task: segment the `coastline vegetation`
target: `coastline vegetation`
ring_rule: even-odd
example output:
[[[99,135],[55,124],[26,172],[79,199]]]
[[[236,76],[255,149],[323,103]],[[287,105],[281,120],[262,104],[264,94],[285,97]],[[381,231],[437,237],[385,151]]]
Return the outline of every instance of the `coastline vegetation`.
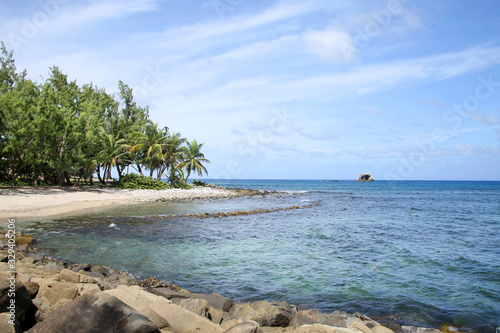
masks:
[[[203,144],[195,140],[189,141],[179,133],[173,132],[167,127],[161,128],[149,118],[149,106],[141,107],[135,102],[132,89],[120,80],[118,96],[108,94],[105,90],[90,84],[79,86],[76,81],[69,81],[67,76],[56,65],[50,68],[49,77],[39,84],[27,78],[27,71],[17,72],[12,50],[8,52],[3,41],[0,45],[0,186],[30,185],[34,186],[53,185],[65,186],[82,182],[92,185],[94,174],[102,185],[107,186],[114,168],[119,178],[118,187],[129,188],[145,186],[149,188],[159,188],[163,185],[153,181],[153,177],[167,187],[189,187],[186,183],[191,173],[208,173],[205,164],[210,162],[201,151]],[[160,181],[163,175],[167,176],[168,184]],[[132,176],[131,170],[141,175]]]

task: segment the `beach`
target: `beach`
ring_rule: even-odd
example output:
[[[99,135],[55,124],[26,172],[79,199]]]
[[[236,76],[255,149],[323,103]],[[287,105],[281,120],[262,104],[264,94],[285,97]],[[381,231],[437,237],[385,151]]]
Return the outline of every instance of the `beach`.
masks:
[[[181,200],[203,199],[226,198],[252,194],[256,191],[228,189],[220,187],[194,187],[188,190],[182,189],[152,190],[129,190],[110,188],[37,188],[0,189],[0,220],[15,218],[18,222],[48,218],[55,218],[84,213],[89,213],[112,207],[123,205],[129,205],[147,202]]]

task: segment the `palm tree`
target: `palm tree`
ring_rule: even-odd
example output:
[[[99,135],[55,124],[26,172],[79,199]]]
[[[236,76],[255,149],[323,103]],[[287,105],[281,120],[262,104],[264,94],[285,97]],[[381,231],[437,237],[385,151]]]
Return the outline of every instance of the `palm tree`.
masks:
[[[100,180],[107,187],[107,180],[110,176],[112,167],[117,167],[121,163],[123,158],[129,153],[124,147],[124,140],[120,139],[116,136],[112,134],[102,132],[103,139],[101,142],[101,147],[97,154],[97,158],[96,159],[98,163],[97,168],[97,173]],[[100,170],[103,166],[103,181],[100,177]]]
[[[172,187],[178,187],[180,183],[184,182],[184,171],[181,167],[177,167],[173,166],[169,168],[168,177],[168,181]]]
[[[187,173],[186,182],[192,171],[195,171],[200,176],[202,176],[204,171],[207,175],[208,173],[206,167],[201,163],[212,163],[208,159],[207,160],[202,152],[201,154],[201,149],[204,145],[203,143],[199,144],[195,139],[191,142],[187,142],[183,161],[178,165],[182,168],[186,169]]]
[[[165,155],[168,144],[168,128],[158,129],[157,124],[150,123],[146,128],[145,133],[137,132],[131,135],[133,143],[130,147],[129,151],[133,153],[142,151],[143,153],[142,159],[145,164],[146,168],[150,170],[150,176],[152,177],[155,170],[158,172],[158,179],[164,171],[163,167],[166,163],[166,159]]]
[[[180,133],[173,133],[168,137],[166,149],[164,157],[165,158],[165,162],[161,169],[161,173],[159,173],[159,176],[165,172],[168,168],[172,169],[177,167],[180,161],[182,160],[187,148],[183,145],[188,141],[182,137]]]

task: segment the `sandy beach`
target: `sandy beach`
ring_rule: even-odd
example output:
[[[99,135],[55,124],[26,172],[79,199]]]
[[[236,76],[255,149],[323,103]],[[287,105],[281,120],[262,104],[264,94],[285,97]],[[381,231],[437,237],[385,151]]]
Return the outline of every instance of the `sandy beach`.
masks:
[[[53,188],[49,189],[43,188],[39,189],[31,188],[0,189],[0,220],[14,219],[18,222],[32,220],[67,216],[87,212],[92,212],[114,206],[125,205],[162,200],[181,200],[231,197],[245,195],[247,191],[233,190],[217,187],[194,187],[188,190],[179,189],[155,190],[130,190],[95,188]]]

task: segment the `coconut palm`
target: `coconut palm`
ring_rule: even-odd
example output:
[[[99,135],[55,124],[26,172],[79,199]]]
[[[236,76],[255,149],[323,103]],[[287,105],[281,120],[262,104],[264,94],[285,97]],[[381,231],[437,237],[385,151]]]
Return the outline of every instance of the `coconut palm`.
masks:
[[[102,137],[100,150],[98,151],[96,161],[98,162],[97,169],[97,173],[100,180],[107,187],[107,181],[111,174],[111,168],[119,165],[128,153],[128,152],[124,147],[124,140],[120,139],[116,136],[112,134],[101,132]],[[101,166],[103,169],[103,179],[100,178],[100,174]]]
[[[166,149],[164,159],[165,163],[162,168],[161,173],[162,174],[169,168],[176,168],[181,161],[182,161],[186,151],[186,147],[183,145],[188,141],[182,137],[180,133],[173,133],[168,137]]]
[[[187,171],[186,182],[190,175],[193,170],[201,177],[204,173],[208,174],[206,167],[201,163],[212,163],[208,159],[207,160],[201,150],[204,144],[202,143],[198,143],[194,140],[186,143],[187,148],[184,153],[183,161],[178,165]]]
[[[159,129],[157,124],[150,123],[146,128],[145,133],[137,132],[132,134],[131,137],[133,142],[129,150],[131,152],[142,152],[143,156],[142,157],[143,163],[145,164],[146,168],[150,170],[150,176],[152,177],[154,171],[157,171],[159,179],[163,171],[163,167],[166,162],[166,156],[165,156],[169,138],[168,133],[168,128],[166,127]]]

